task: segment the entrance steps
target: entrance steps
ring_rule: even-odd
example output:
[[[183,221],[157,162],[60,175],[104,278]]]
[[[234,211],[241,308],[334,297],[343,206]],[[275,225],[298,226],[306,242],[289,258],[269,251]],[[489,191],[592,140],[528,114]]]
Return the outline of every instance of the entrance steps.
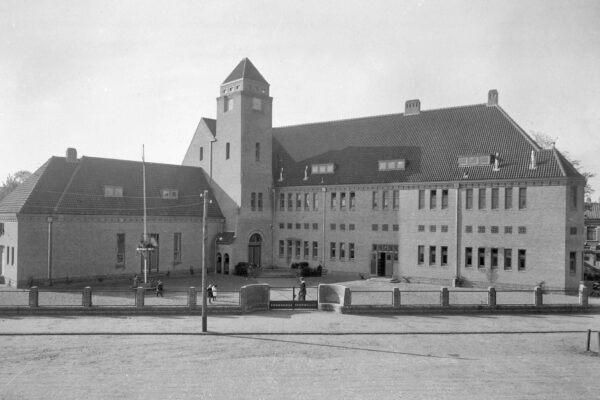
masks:
[[[289,268],[277,267],[268,267],[266,268],[261,268],[258,277],[265,278],[293,278],[297,277],[298,270]]]

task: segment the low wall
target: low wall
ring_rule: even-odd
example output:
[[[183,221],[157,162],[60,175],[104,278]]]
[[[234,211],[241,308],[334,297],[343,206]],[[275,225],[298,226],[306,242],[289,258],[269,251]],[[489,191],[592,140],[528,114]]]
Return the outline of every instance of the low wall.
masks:
[[[247,285],[240,288],[240,307],[242,312],[263,311],[269,310],[270,290],[270,286],[267,284],[255,284],[251,285]]]

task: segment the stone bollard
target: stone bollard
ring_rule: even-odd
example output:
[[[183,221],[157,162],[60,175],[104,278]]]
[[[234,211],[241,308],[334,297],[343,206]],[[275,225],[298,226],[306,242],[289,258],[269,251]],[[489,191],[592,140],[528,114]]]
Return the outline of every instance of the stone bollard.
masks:
[[[82,303],[83,307],[91,307],[92,305],[92,288],[88,286],[85,286],[83,290],[83,294]]]
[[[346,307],[351,306],[352,302],[352,297],[350,288],[345,288],[344,291],[343,307]]]
[[[401,293],[399,288],[393,288],[393,307],[396,308],[400,308],[401,306]]]
[[[36,286],[32,286],[29,291],[29,307],[32,308],[37,308],[39,305],[38,298],[39,300],[39,294],[38,287]]]
[[[588,304],[589,291],[587,287],[586,287],[584,283],[581,283],[579,287],[579,305],[584,306],[582,307],[587,307],[589,303]]]
[[[449,305],[449,292],[447,287],[443,287],[442,289],[441,287],[441,294],[440,292],[441,298],[441,306],[444,307],[448,307]]]
[[[197,295],[196,288],[191,286],[188,290],[188,308],[192,310],[196,308],[197,304]]]
[[[541,287],[542,286],[536,286],[534,289],[534,305],[537,306],[542,306],[543,304],[543,291]]]
[[[488,306],[490,306],[495,307],[497,303],[496,300],[496,289],[493,287],[488,287]]]
[[[135,307],[138,308],[142,308],[144,307],[145,293],[145,288],[141,287],[137,287],[139,288],[136,288],[135,297]]]

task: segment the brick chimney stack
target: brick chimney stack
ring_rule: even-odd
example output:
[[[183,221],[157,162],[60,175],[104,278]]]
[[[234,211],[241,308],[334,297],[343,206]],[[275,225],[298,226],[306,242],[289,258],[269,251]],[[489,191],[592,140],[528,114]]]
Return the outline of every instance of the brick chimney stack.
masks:
[[[66,153],[66,161],[70,163],[75,163],[78,161],[77,158],[77,152],[75,148],[67,148]]]
[[[494,89],[488,91],[488,101],[487,106],[494,106],[498,105],[498,91]]]
[[[409,100],[405,102],[405,111],[404,115],[406,116],[411,115],[418,115],[420,112],[420,100],[416,99],[412,100]]]

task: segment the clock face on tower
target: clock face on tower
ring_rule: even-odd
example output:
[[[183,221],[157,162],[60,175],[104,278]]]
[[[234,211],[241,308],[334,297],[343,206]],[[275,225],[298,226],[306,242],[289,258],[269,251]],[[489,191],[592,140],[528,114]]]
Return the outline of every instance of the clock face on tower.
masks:
[[[258,110],[258,111],[262,110],[262,104],[261,99],[257,98],[253,98],[252,103],[252,107],[254,110]]]

